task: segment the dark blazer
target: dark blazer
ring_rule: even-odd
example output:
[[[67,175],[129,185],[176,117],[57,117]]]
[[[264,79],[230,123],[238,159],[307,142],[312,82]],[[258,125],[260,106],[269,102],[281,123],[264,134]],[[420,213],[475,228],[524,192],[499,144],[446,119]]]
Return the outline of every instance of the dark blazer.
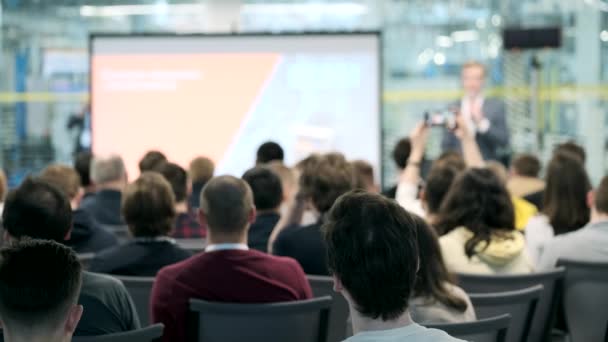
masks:
[[[80,209],[88,212],[92,216],[94,220],[103,225],[126,225],[121,214],[121,204],[122,192],[115,190],[100,190],[92,196],[85,198],[81,204]]]
[[[73,211],[73,226],[70,237],[66,244],[74,249],[78,253],[94,253],[114,246],[118,244],[118,241],[115,235],[101,227],[94,221],[89,213],[81,209],[77,209]]]
[[[135,239],[126,243],[104,251],[96,255],[90,263],[89,270],[93,272],[131,276],[142,276],[153,277],[161,268],[181,261],[190,257],[191,253],[181,248],[171,239],[153,240],[139,239]]]
[[[268,246],[268,241],[271,234],[274,228],[280,219],[280,215],[276,213],[265,213],[257,215],[255,222],[251,226],[248,232],[248,244],[250,248],[263,252],[267,252]]]
[[[320,221],[314,224],[306,226],[300,226],[296,225],[285,228],[279,235],[273,245],[273,254],[290,257],[298,261],[304,270],[306,274],[317,275],[329,275],[326,257],[326,246],[320,231],[321,223]]]
[[[485,117],[490,121],[490,129],[485,133],[477,133],[476,138],[481,154],[485,160],[498,160],[509,151],[510,145],[510,135],[506,120],[505,104],[500,100],[491,98],[484,98],[482,109]],[[442,147],[443,151],[455,150],[460,151],[461,149],[460,142],[456,136],[450,131],[446,129],[443,136]],[[452,105],[460,108],[460,101]]]

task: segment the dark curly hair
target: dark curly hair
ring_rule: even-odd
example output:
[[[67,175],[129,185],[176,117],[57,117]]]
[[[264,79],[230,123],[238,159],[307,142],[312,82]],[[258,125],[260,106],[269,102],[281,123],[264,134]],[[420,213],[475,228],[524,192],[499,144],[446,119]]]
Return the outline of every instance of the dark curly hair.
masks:
[[[465,227],[473,233],[473,237],[465,244],[466,256],[471,257],[476,254],[475,247],[482,242],[489,243],[493,235],[504,233],[515,229],[514,208],[509,194],[505,187],[498,177],[490,169],[472,168],[460,174],[453,183],[440,208],[436,225],[439,232],[443,235],[458,227]]]

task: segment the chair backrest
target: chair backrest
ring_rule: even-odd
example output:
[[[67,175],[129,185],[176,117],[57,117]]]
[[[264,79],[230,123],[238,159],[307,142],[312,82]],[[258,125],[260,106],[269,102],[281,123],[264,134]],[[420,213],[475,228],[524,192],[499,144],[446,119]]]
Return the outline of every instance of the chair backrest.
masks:
[[[344,340],[348,335],[348,325],[349,309],[348,304],[342,295],[333,290],[333,279],[328,276],[307,275],[307,278],[310,284],[315,297],[330,296],[332,297],[332,301],[329,324],[328,342],[339,342]]]
[[[261,304],[241,304],[208,302],[194,299],[190,299],[190,309],[191,313],[188,323],[188,341],[211,342],[263,341],[268,342],[326,342],[329,314],[332,301],[331,297],[327,296],[310,300]]]
[[[538,285],[522,290],[494,293],[480,294],[470,294],[470,298],[477,315],[477,319],[482,319],[494,317],[504,314],[510,314],[512,318],[510,328],[507,337],[507,342],[520,342],[525,340],[529,333],[532,319],[536,309],[538,301],[543,290],[543,285]]]
[[[78,254],[77,256],[82,265],[85,270],[89,268],[91,262],[95,256],[95,253],[80,253],[82,254]]]
[[[152,288],[155,278],[153,277],[116,276],[115,276],[115,277],[123,282],[129,293],[135,305],[142,326],[150,325],[150,318],[149,305]]]
[[[527,338],[527,342],[535,342],[546,341],[550,336],[553,323],[553,318],[557,308],[565,272],[565,268],[561,267],[554,270],[530,274],[506,275],[494,275],[458,274],[459,286],[463,288],[467,293],[493,293],[519,290],[529,288],[536,285],[542,285],[543,289],[532,322],[530,333]]]
[[[507,314],[495,317],[483,319],[478,321],[461,323],[439,324],[429,324],[425,327],[438,329],[444,331],[453,337],[472,342],[505,342],[511,320],[511,315]]]
[[[206,239],[204,238],[189,238],[187,239],[175,239],[178,246],[193,253],[197,253],[204,250],[207,244]]]
[[[566,322],[572,342],[587,341],[601,341],[606,332],[605,322],[608,315],[608,263],[596,263],[566,260],[559,260],[557,265],[566,267],[566,274],[564,282],[564,292],[563,301],[566,318]]]
[[[142,329],[125,332],[94,336],[77,336],[73,337],[72,342],[148,342],[159,341],[163,334],[164,329],[164,325],[159,323],[160,324],[155,324]]]

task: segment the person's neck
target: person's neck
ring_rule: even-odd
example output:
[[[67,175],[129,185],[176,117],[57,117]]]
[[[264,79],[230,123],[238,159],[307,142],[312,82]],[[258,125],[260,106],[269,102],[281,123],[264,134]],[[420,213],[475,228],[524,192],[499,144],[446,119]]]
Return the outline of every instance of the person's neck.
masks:
[[[410,325],[414,323],[410,315],[409,310],[407,310],[400,316],[394,320],[384,321],[381,319],[373,319],[366,317],[362,316],[358,311],[351,306],[351,313],[353,329],[353,333],[356,334],[360,332],[375,331],[388,330],[400,328]]]
[[[186,202],[184,201],[180,201],[175,204],[175,211],[178,213],[188,213],[188,206]]]
[[[280,214],[280,207],[278,207],[273,209],[257,210],[257,216],[269,214]]]
[[[608,221],[608,213],[602,213],[595,210],[592,210],[591,212],[590,223],[594,224],[595,223],[604,222]]]
[[[213,233],[209,228],[207,236],[207,245],[226,244],[228,243],[233,244],[247,244],[247,234],[245,230],[245,233],[231,234]]]
[[[117,191],[121,192],[122,191],[124,187],[124,183],[121,181],[112,181],[114,182],[110,182],[102,184],[97,186],[97,191],[110,190]]]

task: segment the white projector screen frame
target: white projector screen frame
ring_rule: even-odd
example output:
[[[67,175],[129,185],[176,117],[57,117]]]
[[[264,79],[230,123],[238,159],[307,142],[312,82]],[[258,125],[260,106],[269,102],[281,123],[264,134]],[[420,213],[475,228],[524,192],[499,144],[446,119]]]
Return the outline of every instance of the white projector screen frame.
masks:
[[[238,176],[254,164],[256,148],[264,141],[275,140],[285,148],[287,165],[292,165],[311,151],[323,152],[337,150],[344,153],[348,159],[365,159],[373,165],[377,176],[382,175],[382,100],[381,36],[378,32],[355,33],[250,34],[186,35],[155,34],[147,35],[94,34],[90,36],[90,77],[92,150],[95,155],[119,154],[124,157],[131,180],[138,175],[137,163],[147,150],[156,149],[166,153],[169,159],[187,168],[189,160],[198,155],[211,157],[216,164],[216,174],[231,174]],[[201,113],[207,117],[188,126],[197,126],[199,134],[181,134],[166,127],[183,112],[173,104],[174,111],[167,113],[162,117],[150,117],[137,121],[130,120],[132,113],[141,114],[137,109],[147,105],[146,101],[130,103],[132,98],[137,98],[142,86],[153,92],[171,91],[180,86],[177,82],[189,81],[207,76],[206,72],[179,71],[148,73],[126,73],[123,64],[116,69],[104,67],[99,57],[138,56],[153,56],[159,57],[192,54],[239,56],[244,53],[263,59],[265,54],[280,54],[281,64],[287,55],[291,63],[306,62],[306,53],[318,60],[325,55],[331,64],[340,61],[339,54],[353,54],[352,61],[346,58],[344,63],[371,58],[368,64],[361,64],[370,75],[350,72],[353,65],[347,63],[341,71],[327,70],[347,77],[333,80],[348,85],[356,96],[349,97],[361,102],[354,110],[366,111],[351,117],[348,110],[327,109],[329,114],[319,112],[320,104],[333,105],[328,99],[305,98],[298,104],[285,102],[285,108],[259,109],[260,99],[274,81],[278,66],[272,66],[270,73],[260,82],[258,90],[249,96],[249,106],[239,121],[231,122],[225,113]],[[303,121],[290,126],[266,127],[259,122],[278,122],[288,117],[310,102],[315,103],[312,107],[316,113],[294,113],[296,121],[299,115],[314,117],[309,122]],[[322,120],[333,115],[342,118],[333,121],[347,124],[349,129],[334,125],[315,124],[314,115]],[[219,136],[201,145],[205,137],[226,129],[228,124],[231,134],[227,142]],[[225,82],[244,87],[240,82],[247,83],[244,79],[256,78],[250,75],[241,80],[233,74],[214,81]],[[225,104],[239,101],[225,94],[206,99],[204,90],[200,97],[209,102],[223,100]],[[290,70],[285,71],[286,76],[299,80],[306,76],[301,71],[306,69],[299,66],[295,75],[289,75]],[[190,146],[189,150],[179,149],[179,154],[171,150],[178,142]],[[332,91],[331,87],[320,82],[318,94]],[[253,74],[256,68],[243,68],[242,72]],[[107,92],[126,92],[131,96],[120,93],[115,97]],[[266,117],[256,118],[258,111],[265,112]],[[154,66],[154,62],[144,61],[136,66],[150,64]],[[174,84],[162,84],[169,77]],[[205,128],[210,121],[217,127]],[[272,99],[272,94],[270,102],[281,100],[284,96]],[[348,132],[351,127],[356,127],[355,132]],[[139,139],[148,139],[145,145]],[[102,84],[107,94],[100,90]]]

